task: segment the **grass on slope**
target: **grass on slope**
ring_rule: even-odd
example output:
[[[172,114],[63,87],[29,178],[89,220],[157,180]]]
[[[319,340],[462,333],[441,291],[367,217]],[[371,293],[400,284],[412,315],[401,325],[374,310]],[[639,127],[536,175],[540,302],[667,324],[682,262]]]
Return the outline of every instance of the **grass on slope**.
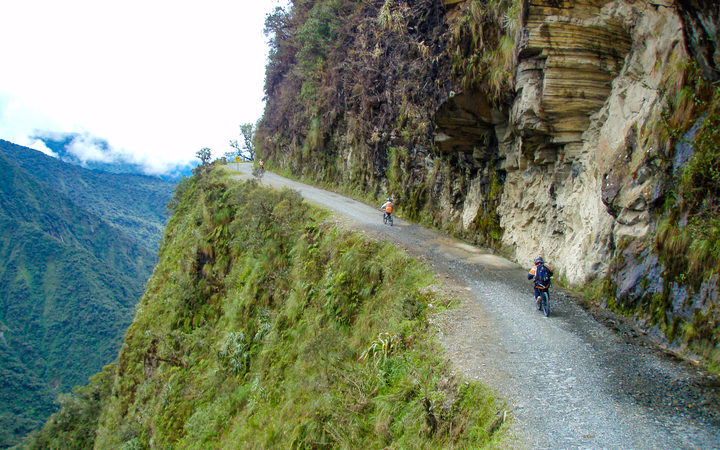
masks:
[[[216,171],[189,180],[179,186],[157,266],[129,330],[116,367],[108,368],[106,372],[116,371],[110,396],[76,396],[72,412],[93,410],[93,402],[103,404],[96,444],[99,448],[161,448],[372,447],[483,447],[497,442],[502,435],[500,405],[480,383],[460,381],[452,375],[427,323],[428,303],[443,303],[428,269],[389,244],[378,243],[323,221],[321,213],[307,206],[296,192],[267,190],[254,183],[230,183]],[[70,436],[92,435],[95,417],[80,420],[75,430],[53,435],[50,422],[37,442],[67,445]],[[52,421],[63,423],[64,408]]]

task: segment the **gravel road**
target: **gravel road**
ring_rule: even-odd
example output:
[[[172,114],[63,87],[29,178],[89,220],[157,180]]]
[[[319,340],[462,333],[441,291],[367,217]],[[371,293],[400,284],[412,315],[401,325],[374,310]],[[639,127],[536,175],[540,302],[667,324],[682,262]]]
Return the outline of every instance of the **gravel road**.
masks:
[[[555,288],[551,292],[552,315],[547,319],[535,309],[531,283],[526,277],[527,269],[484,250],[396,218],[394,227],[383,226],[379,209],[334,193],[289,180],[268,172],[262,179],[263,184],[297,190],[309,201],[336,212],[355,227],[377,238],[393,241],[414,256],[423,260],[451,285],[456,287],[460,305],[435,317],[441,341],[457,371],[490,386],[506,401],[513,418],[510,431],[515,435],[514,445],[531,448],[720,448],[720,383],[701,369],[662,350],[620,317],[584,306],[583,302]],[[250,164],[229,164],[238,179],[250,178]]]

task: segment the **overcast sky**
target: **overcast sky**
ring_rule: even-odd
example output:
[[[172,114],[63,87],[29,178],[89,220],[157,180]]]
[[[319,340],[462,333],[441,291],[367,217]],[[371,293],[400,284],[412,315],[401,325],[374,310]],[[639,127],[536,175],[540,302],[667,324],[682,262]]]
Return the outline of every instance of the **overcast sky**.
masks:
[[[90,0],[11,0],[0,3],[0,138],[48,152],[41,142],[30,137],[39,133],[80,133],[72,149],[82,158],[103,160],[122,158],[143,164],[152,172],[159,173],[175,165],[194,161],[195,151],[210,146],[215,157],[231,150],[227,141],[239,138],[239,124],[247,122],[256,122],[262,114],[262,91],[267,51],[266,38],[262,33],[265,15],[277,6],[287,4],[276,0],[205,0],[201,1],[133,0],[116,1]],[[106,140],[112,148],[109,152],[101,152],[95,144],[96,139]]]

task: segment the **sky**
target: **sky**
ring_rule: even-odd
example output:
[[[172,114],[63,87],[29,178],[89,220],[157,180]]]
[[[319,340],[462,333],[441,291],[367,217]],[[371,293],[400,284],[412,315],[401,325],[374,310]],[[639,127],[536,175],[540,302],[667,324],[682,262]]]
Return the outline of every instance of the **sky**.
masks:
[[[228,143],[232,138],[241,142],[239,124],[254,123],[262,116],[264,72],[267,54],[267,38],[263,35],[264,17],[277,6],[286,6],[285,0],[130,0],[118,1],[88,0],[18,0],[0,2],[0,138],[53,154],[37,136],[76,135],[69,149],[82,161],[124,161],[142,165],[148,173],[160,174],[196,160],[195,153],[203,147],[210,147],[215,157],[232,150]]]

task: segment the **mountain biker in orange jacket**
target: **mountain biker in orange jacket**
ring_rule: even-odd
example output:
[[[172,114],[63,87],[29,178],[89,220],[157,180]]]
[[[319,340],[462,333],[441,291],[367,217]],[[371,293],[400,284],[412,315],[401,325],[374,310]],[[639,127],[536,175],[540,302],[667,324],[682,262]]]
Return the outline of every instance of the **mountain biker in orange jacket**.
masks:
[[[393,205],[390,199],[391,198],[387,198],[386,202],[379,208],[384,211],[384,219],[387,215],[388,218],[390,216],[393,210]]]
[[[536,301],[536,305],[540,310],[540,304],[541,296],[542,292],[547,292],[549,297],[549,288],[550,286],[549,277],[552,277],[553,272],[550,266],[546,264],[541,256],[539,256],[534,259],[534,266],[529,270],[528,277],[529,280],[534,278],[534,288]],[[548,277],[546,281],[542,280],[535,276],[538,275],[538,270],[541,266],[548,270]]]

